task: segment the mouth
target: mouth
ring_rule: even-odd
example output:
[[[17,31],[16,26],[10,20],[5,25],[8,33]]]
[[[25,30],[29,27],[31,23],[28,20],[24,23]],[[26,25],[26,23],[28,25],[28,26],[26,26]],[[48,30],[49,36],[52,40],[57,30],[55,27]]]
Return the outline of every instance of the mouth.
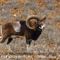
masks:
[[[44,29],[46,25],[44,24],[38,27],[41,29]]]

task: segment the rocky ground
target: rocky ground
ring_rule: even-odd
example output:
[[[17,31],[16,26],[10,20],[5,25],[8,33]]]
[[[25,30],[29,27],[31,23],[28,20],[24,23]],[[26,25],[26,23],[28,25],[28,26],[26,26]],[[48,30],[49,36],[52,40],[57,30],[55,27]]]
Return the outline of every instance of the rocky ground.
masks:
[[[41,35],[36,42],[32,41],[31,45],[27,48],[29,49],[27,49],[26,41],[24,37],[22,39],[20,38],[14,38],[12,42],[8,45],[6,44],[7,40],[6,41],[6,42],[2,44],[0,42],[0,60],[60,60],[60,0],[0,0],[0,26],[8,22],[13,22],[17,20],[26,20],[28,16],[32,15],[36,15],[40,17],[43,17],[41,16],[46,15],[47,18],[45,24],[46,22],[46,26]],[[1,31],[1,27],[0,29]]]

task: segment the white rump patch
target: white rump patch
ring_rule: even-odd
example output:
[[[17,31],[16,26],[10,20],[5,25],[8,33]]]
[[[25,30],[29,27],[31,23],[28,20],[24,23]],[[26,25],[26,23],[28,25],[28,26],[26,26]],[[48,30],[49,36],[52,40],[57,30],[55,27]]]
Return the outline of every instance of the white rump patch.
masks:
[[[16,32],[20,32],[21,25],[19,21],[17,21],[17,22],[13,24],[13,27]]]

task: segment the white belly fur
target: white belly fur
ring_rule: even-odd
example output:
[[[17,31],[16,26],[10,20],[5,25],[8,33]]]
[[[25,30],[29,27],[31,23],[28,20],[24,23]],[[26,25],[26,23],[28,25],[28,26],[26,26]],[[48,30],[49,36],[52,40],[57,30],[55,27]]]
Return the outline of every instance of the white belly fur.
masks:
[[[19,22],[15,22],[17,23],[13,24],[13,29],[14,27],[15,32],[20,32],[21,24]]]

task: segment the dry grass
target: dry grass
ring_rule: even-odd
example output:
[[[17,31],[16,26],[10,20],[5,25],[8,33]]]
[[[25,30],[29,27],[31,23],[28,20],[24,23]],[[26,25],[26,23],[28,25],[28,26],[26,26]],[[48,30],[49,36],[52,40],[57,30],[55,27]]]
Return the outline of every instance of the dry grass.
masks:
[[[0,0],[0,4],[5,4],[10,0]]]

